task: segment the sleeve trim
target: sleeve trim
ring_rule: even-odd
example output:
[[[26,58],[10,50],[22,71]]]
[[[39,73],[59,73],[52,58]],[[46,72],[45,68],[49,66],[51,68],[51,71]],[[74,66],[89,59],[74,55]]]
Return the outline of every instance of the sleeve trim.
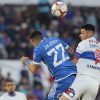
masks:
[[[80,58],[81,54],[77,52],[76,51],[74,57]]]
[[[69,46],[68,45],[64,48],[68,49]]]
[[[40,63],[33,61],[33,63],[39,65]]]

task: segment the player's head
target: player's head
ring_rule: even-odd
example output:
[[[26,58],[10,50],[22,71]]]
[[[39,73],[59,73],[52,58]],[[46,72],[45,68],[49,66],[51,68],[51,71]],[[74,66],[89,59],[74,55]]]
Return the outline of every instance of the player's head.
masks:
[[[95,34],[95,29],[94,25],[90,24],[86,24],[82,26],[81,25],[80,31],[80,35],[79,36],[81,40],[84,40],[89,38]]]
[[[13,93],[15,91],[16,87],[15,83],[11,80],[7,80],[6,83],[6,84],[5,88],[8,93]]]
[[[29,35],[30,43],[34,46],[32,47],[36,47],[39,42],[41,41],[42,37],[42,33],[39,31],[35,31],[33,32]]]

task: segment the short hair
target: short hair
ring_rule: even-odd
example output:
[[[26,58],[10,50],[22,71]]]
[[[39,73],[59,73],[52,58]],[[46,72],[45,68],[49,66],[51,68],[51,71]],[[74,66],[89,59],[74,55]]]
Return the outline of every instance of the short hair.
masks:
[[[82,25],[80,29],[86,29],[86,30],[95,32],[95,26],[91,24],[84,24],[86,25]]]
[[[33,31],[35,32],[31,32],[29,36],[29,39],[32,39],[38,37],[42,38],[42,33],[39,31]]]
[[[5,83],[11,82],[15,82],[13,80],[9,79],[5,81],[7,82]]]

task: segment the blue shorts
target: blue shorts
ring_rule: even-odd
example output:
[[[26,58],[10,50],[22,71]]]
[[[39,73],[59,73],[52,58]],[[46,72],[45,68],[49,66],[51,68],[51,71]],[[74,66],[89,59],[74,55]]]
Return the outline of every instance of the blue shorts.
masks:
[[[76,75],[74,74],[60,81],[56,82],[55,82],[48,95],[48,99],[46,100],[59,100],[59,96],[69,88],[72,84],[75,79]]]

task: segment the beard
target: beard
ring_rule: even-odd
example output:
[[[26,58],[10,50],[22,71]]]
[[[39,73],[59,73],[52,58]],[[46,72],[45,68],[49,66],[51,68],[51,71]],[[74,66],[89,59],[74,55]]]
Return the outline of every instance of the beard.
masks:
[[[7,93],[11,96],[15,96],[17,94],[13,91]]]

